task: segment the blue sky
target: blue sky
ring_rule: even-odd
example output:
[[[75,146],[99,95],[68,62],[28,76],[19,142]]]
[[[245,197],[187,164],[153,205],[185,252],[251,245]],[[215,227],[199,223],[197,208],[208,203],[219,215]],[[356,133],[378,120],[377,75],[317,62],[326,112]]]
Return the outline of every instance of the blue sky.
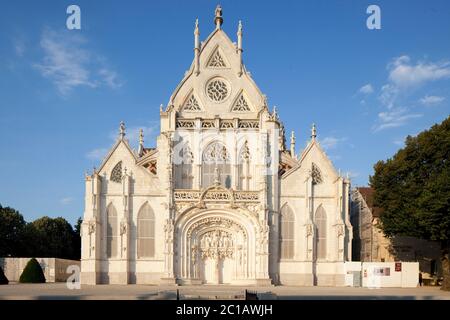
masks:
[[[193,57],[193,30],[195,18],[199,18],[202,40],[213,30],[213,15],[217,1],[2,1],[0,13],[0,153],[0,204],[18,208],[28,222],[43,215],[66,217],[72,224],[84,211],[84,172],[100,164],[102,156],[113,143],[120,120],[124,120],[128,128],[128,138],[136,145],[138,128],[145,128],[147,145],[153,145],[159,129],[159,105],[167,102],[172,92],[190,65]],[[319,139],[336,167],[351,174],[353,185],[365,185],[376,161],[390,157],[402,146],[405,136],[415,134],[443,120],[450,112],[450,1],[283,1],[221,1],[224,17],[223,29],[235,40],[238,20],[242,20],[244,29],[244,63],[268,99],[270,106],[276,106],[288,132],[296,130],[298,153],[309,138],[311,122],[317,123]],[[75,3],[81,7],[81,30],[66,30],[66,7]],[[366,9],[372,3],[381,7],[381,30],[368,30],[366,26]]]

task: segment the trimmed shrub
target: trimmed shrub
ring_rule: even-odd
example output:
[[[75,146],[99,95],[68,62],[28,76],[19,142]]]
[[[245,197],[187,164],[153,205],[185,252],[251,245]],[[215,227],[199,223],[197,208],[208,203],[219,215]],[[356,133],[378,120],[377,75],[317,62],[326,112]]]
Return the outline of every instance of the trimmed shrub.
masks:
[[[5,275],[3,270],[0,266],[0,285],[6,285],[10,282],[9,281]]]
[[[45,283],[46,281],[43,271],[40,265],[36,259],[32,258],[27,264],[22,273],[19,280],[20,283]]]

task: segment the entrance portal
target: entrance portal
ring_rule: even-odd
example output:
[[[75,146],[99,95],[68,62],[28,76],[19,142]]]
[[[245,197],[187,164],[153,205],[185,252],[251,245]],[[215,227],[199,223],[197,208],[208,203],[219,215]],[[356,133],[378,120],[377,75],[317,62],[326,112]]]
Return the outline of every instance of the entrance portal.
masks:
[[[217,260],[212,258],[207,258],[203,260],[201,271],[201,279],[204,284],[230,284],[235,277],[234,270],[235,263],[234,259],[226,258]]]
[[[215,284],[230,283],[235,276],[234,272],[235,260],[234,262],[235,250],[235,240],[232,234],[224,230],[219,230],[215,230],[209,231],[201,235],[200,240],[200,249],[202,265],[201,270],[201,278],[204,283],[211,283]]]
[[[257,247],[253,225],[257,225],[258,221],[246,221],[244,213],[238,215],[233,211],[228,211],[226,217],[224,212],[212,210],[198,213],[192,217],[188,215],[183,216],[177,227],[180,233],[177,237],[177,253],[180,258],[176,263],[177,272],[176,276],[180,279],[180,284],[199,284],[236,284],[247,283],[256,277],[255,268],[261,258],[257,261],[255,256]],[[188,221],[183,221],[184,217]]]

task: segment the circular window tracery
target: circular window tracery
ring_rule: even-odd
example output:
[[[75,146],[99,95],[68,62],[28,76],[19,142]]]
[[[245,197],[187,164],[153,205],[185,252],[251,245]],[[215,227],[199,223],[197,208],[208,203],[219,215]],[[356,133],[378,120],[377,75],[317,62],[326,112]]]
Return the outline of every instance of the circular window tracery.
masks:
[[[206,91],[208,96],[211,100],[216,102],[220,102],[224,100],[228,97],[229,91],[227,84],[221,79],[215,78],[210,81],[207,85]]]

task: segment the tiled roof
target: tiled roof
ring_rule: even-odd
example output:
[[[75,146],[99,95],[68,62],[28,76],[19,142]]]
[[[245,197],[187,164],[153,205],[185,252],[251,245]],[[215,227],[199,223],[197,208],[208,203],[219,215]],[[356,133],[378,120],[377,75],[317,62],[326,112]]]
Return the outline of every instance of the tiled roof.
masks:
[[[360,193],[364,199],[368,207],[371,209],[373,218],[374,217],[379,217],[382,212],[382,208],[376,207],[373,205],[374,189],[370,187],[358,187],[357,189]]]

